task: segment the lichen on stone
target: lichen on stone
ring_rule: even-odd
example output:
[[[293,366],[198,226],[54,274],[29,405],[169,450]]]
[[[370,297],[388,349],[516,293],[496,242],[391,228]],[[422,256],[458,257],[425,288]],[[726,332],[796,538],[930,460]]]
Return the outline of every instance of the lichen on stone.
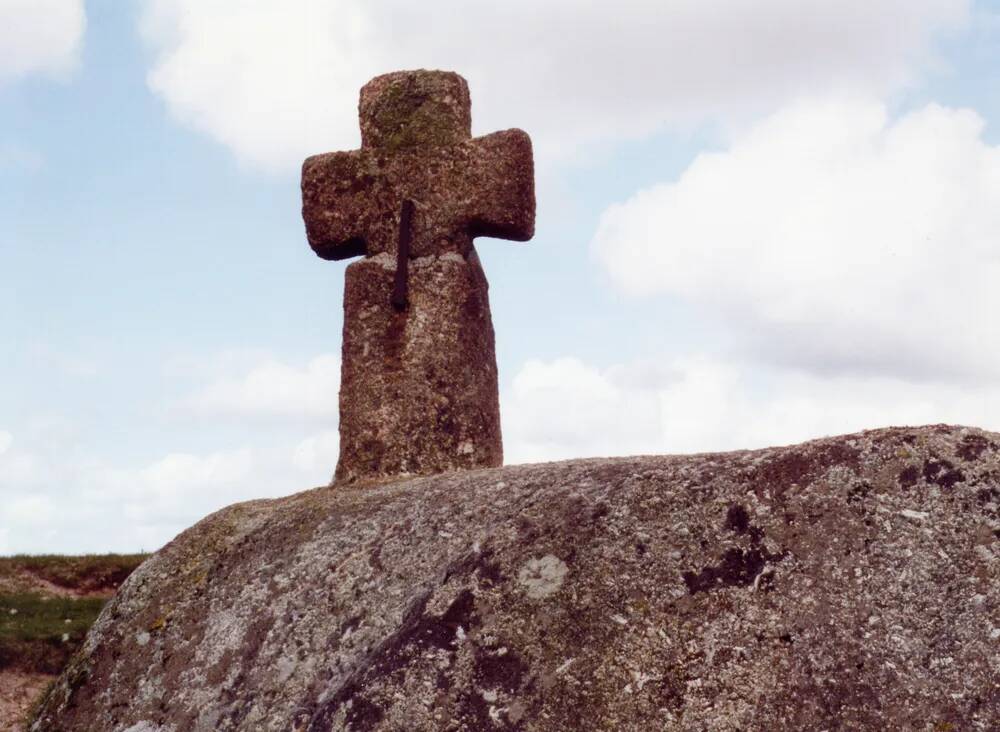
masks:
[[[543,599],[555,593],[559,590],[568,571],[567,565],[557,557],[551,554],[538,559],[531,559],[518,571],[518,580],[528,597],[535,599]]]
[[[82,650],[48,696],[32,728],[36,732],[95,730],[122,732],[142,723],[180,730],[560,730],[601,729],[669,730],[993,730],[1000,713],[997,680],[1000,654],[1000,435],[966,428],[934,426],[880,430],[775,449],[724,454],[597,459],[452,473],[341,491],[318,489],[279,500],[231,506],[185,532],[132,575],[95,625]],[[143,645],[135,639],[169,611],[169,621]],[[897,478],[911,465],[922,466],[913,483]],[[962,480],[941,479],[960,470]]]
[[[344,334],[340,399],[340,453],[335,476],[339,484],[502,465],[503,461],[494,337],[487,280],[472,242],[482,235],[525,242],[533,236],[535,212],[533,153],[529,136],[516,128],[471,138],[471,103],[466,81],[453,72],[418,70],[385,74],[363,86],[358,107],[363,146],[358,150],[320,154],[305,160],[302,171],[303,217],[310,246],[324,260],[365,256],[346,268]]]

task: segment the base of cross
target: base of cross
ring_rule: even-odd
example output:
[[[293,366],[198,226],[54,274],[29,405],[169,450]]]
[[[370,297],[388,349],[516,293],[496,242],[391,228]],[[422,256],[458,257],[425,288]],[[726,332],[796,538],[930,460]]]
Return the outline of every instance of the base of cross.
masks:
[[[340,397],[340,455],[333,484],[373,479],[442,473],[452,470],[500,466],[503,462],[494,335],[488,299],[488,284],[474,248],[467,258],[455,252],[410,259],[407,307],[401,310],[385,307],[393,290],[397,262],[388,253],[355,261],[346,270],[342,373]]]

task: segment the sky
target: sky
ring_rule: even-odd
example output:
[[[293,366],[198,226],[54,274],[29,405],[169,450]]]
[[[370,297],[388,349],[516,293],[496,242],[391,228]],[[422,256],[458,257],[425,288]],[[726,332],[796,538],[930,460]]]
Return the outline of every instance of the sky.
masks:
[[[474,135],[519,126],[534,139],[538,207],[536,236],[528,244],[479,238],[496,330],[505,454],[507,464],[585,457],[755,448],[892,425],[948,422],[1000,430],[1000,151],[1000,2],[957,0],[530,0],[448,2],[380,0],[0,0],[0,553],[153,551],[208,513],[236,501],[289,494],[329,482],[336,462],[344,262],[324,262],[310,252],[300,215],[299,169],[308,154],[358,148],[357,94],[368,78],[394,69],[437,68],[459,71],[471,86]]]

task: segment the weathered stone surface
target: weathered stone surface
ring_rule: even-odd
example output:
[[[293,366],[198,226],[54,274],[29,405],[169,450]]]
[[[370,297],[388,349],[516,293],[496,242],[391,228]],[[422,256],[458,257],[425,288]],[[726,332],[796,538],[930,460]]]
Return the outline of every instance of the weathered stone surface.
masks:
[[[334,259],[368,255],[347,269],[340,432],[342,445],[335,479],[340,482],[400,475],[430,474],[471,467],[500,466],[502,459],[494,343],[486,281],[472,242],[477,235],[524,241],[533,236],[535,208],[532,148],[529,136],[516,128],[471,139],[471,106],[466,80],[453,72],[407,71],[378,76],[362,88],[359,107],[362,149],[309,157],[302,170],[303,215],[310,245],[321,258]],[[389,306],[396,267],[408,261],[410,298],[406,307],[398,311]],[[414,203],[410,252],[398,258],[402,202]]]
[[[1000,715],[1000,435],[965,428],[927,427],[883,430],[756,452],[593,460],[454,473],[355,490],[315,490],[284,499],[236,505],[211,516],[180,536],[133,574],[93,628],[82,653],[61,678],[33,729],[122,731],[251,730],[994,730]]]
[[[494,334],[490,314],[486,280],[474,251],[467,259],[456,254],[415,259],[410,268],[409,309],[401,312],[385,305],[393,285],[395,263],[387,255],[371,257],[350,264],[346,273],[341,393],[341,455],[336,474],[337,481],[352,481],[366,476],[433,473],[445,470],[502,464]]]

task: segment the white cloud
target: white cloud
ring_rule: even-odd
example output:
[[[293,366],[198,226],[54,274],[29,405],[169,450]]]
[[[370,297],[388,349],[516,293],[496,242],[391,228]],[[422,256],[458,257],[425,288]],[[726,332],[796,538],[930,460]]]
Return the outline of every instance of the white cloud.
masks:
[[[1000,306],[1000,149],[982,141],[983,122],[974,112],[931,105],[892,121],[882,104],[841,98],[796,103],[773,114],[722,152],[700,155],[676,182],[656,186],[604,211],[592,247],[614,282],[627,292],[640,295],[664,293],[705,307],[729,321],[746,345],[762,358],[818,371],[867,373],[925,378],[994,378],[1000,365],[1000,341],[995,336],[994,315]]]
[[[249,446],[206,453],[171,453],[139,468],[99,468],[86,473],[86,500],[90,500],[92,509],[105,516],[118,509],[135,526],[144,528],[150,536],[158,536],[161,544],[209,513],[231,504],[252,499],[277,497],[327,483],[336,462],[323,464],[325,436],[321,435],[295,445]],[[310,443],[318,447],[312,463],[307,464],[302,461],[302,445]]]
[[[891,424],[958,423],[1000,429],[1000,386],[981,388],[960,384],[924,383],[873,377],[836,377],[695,355],[671,360],[624,363],[602,369],[573,358],[526,362],[502,395],[506,459],[509,464],[575,457],[688,452],[760,447]],[[209,513],[238,501],[284,495],[328,482],[335,466],[339,445],[337,431],[328,430],[303,438],[259,439],[252,445],[200,452],[179,450],[133,465],[108,462],[64,444],[50,451],[45,433],[12,442],[0,456],[0,552],[70,552],[154,550]]]
[[[27,419],[17,429],[17,442],[10,432],[0,430],[0,523],[8,532],[2,538],[11,552],[46,552],[129,551],[157,548],[211,512],[240,501],[284,495],[328,483],[338,457],[337,412],[340,364],[337,356],[321,355],[300,366],[286,364],[260,353],[224,353],[215,358],[171,363],[169,373],[189,379],[200,378],[209,385],[171,408],[173,412],[198,417],[196,429],[182,432],[185,442],[217,447],[182,448],[175,435],[161,435],[165,452],[145,458],[95,454],[88,434],[61,415],[43,414]],[[321,420],[325,431],[308,432],[316,427],[313,420]]]
[[[535,360],[527,362],[516,375],[509,391],[501,402],[506,462],[533,462],[548,459],[627,452],[654,452],[660,445],[659,425],[660,415],[655,388],[636,388],[635,369],[616,368],[601,372],[573,358],[563,358],[548,363]],[[664,380],[670,380],[672,373],[661,374]]]
[[[877,94],[906,82],[927,62],[934,34],[966,23],[970,0],[662,0],[623,0],[612,7],[596,0],[565,0],[415,4],[401,0],[261,0],[251,3],[192,0],[147,0],[141,29],[156,58],[148,82],[178,119],[231,147],[242,160],[266,167],[292,169],[309,153],[356,146],[358,139],[356,108],[359,86],[376,74],[404,67],[456,69],[471,81],[478,131],[519,125],[530,131],[542,153],[572,154],[582,143],[643,135],[665,124],[685,124],[768,109],[787,97],[818,87],[859,89]]]
[[[305,419],[336,420],[338,415],[338,398],[340,378],[340,359],[332,355],[321,355],[311,360],[302,368],[271,360],[256,366],[239,378],[220,379],[184,401],[177,407],[178,411],[204,416],[271,417]]]
[[[299,443],[294,450],[291,463],[301,472],[313,476],[332,476],[339,456],[339,432],[335,430],[329,430],[308,438]],[[326,478],[323,482],[327,482],[330,478]]]
[[[0,82],[33,73],[62,77],[74,69],[77,63],[86,22],[83,0],[0,0]]]
[[[154,550],[211,512],[240,501],[281,496],[327,483],[336,463],[336,445],[325,432],[297,443],[242,447],[206,452],[173,452],[140,465],[130,466],[77,456],[76,452],[47,454],[41,445],[32,451],[13,449],[0,456],[0,522],[5,532],[0,538],[3,552],[65,553]]]
[[[510,464],[580,457],[659,453],[669,454],[765,447],[889,425],[912,425],[945,422],[1000,430],[1000,387],[985,389],[939,383],[917,383],[877,377],[832,377],[785,369],[766,369],[738,362],[723,362],[703,355],[677,359],[665,365],[634,364],[600,369],[571,358],[525,364],[503,400],[506,462]]]
[[[201,516],[235,501],[287,492],[291,486],[280,489],[267,483],[267,477],[261,466],[261,457],[249,447],[200,455],[185,453],[172,453],[138,470],[118,471],[101,476],[108,482],[103,488],[122,496],[124,516],[138,523],[148,525],[169,525],[173,531],[179,524],[191,523]]]
[[[247,479],[252,475],[253,459],[251,451],[245,448],[236,451],[215,453],[205,457],[184,453],[173,453],[153,463],[139,472],[138,479],[149,493],[163,495],[177,490],[179,486],[191,486],[197,488],[209,488],[236,483]]]

